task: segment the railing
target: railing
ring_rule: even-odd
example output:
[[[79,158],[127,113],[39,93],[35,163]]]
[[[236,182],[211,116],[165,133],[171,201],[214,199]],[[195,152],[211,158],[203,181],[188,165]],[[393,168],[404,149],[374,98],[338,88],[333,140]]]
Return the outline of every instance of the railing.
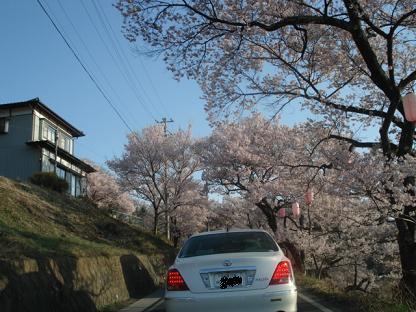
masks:
[[[110,214],[112,218],[134,225],[139,225],[140,227],[144,227],[144,223],[143,218],[139,217],[116,210],[112,210]]]

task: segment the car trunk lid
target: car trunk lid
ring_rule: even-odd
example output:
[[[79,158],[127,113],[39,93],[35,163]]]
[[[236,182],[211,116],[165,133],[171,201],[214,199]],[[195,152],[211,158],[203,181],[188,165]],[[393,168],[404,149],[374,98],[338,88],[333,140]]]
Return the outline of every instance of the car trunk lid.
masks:
[[[267,288],[277,264],[282,260],[283,254],[279,251],[276,252],[265,252],[235,253],[219,254],[177,259],[174,267],[178,269],[189,288],[191,292],[197,293],[239,291],[246,289],[262,289]]]

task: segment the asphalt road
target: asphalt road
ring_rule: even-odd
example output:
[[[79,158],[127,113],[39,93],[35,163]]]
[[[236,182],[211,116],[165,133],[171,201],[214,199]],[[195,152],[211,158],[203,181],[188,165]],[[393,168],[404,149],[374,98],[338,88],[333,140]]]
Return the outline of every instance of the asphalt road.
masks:
[[[331,309],[325,306],[325,302],[320,302],[316,298],[312,298],[303,294],[298,294],[298,312],[336,312],[336,310]],[[148,311],[150,312],[166,312],[164,305],[163,301],[157,305],[151,310]]]

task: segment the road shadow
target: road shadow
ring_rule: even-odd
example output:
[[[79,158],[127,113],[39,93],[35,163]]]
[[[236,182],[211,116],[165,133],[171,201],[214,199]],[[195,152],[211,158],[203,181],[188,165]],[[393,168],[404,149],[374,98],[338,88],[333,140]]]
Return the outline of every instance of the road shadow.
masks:
[[[54,261],[54,267],[52,267],[51,262],[44,259],[37,259],[33,271],[29,273],[19,274],[14,266],[7,262],[0,260],[0,278],[7,283],[5,288],[0,290],[0,312],[54,312],[58,311],[63,312],[77,312],[81,311],[90,312],[95,312],[97,309],[88,292],[81,290],[74,290],[73,283],[76,264],[76,260],[71,258],[67,258]],[[56,272],[60,272],[60,279],[57,278]]]
[[[146,268],[136,255],[124,255],[120,257],[120,261],[126,286],[129,294],[130,298],[139,298],[152,292],[156,287],[152,278]]]

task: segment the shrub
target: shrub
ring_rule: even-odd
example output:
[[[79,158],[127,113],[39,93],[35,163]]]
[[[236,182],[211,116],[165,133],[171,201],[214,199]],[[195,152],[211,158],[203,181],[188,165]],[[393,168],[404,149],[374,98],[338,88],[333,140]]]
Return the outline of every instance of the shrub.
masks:
[[[63,179],[58,177],[55,173],[51,172],[36,172],[38,173],[34,173],[30,179],[30,182],[36,185],[50,189],[56,191],[60,193],[67,191],[69,186],[66,180]]]

